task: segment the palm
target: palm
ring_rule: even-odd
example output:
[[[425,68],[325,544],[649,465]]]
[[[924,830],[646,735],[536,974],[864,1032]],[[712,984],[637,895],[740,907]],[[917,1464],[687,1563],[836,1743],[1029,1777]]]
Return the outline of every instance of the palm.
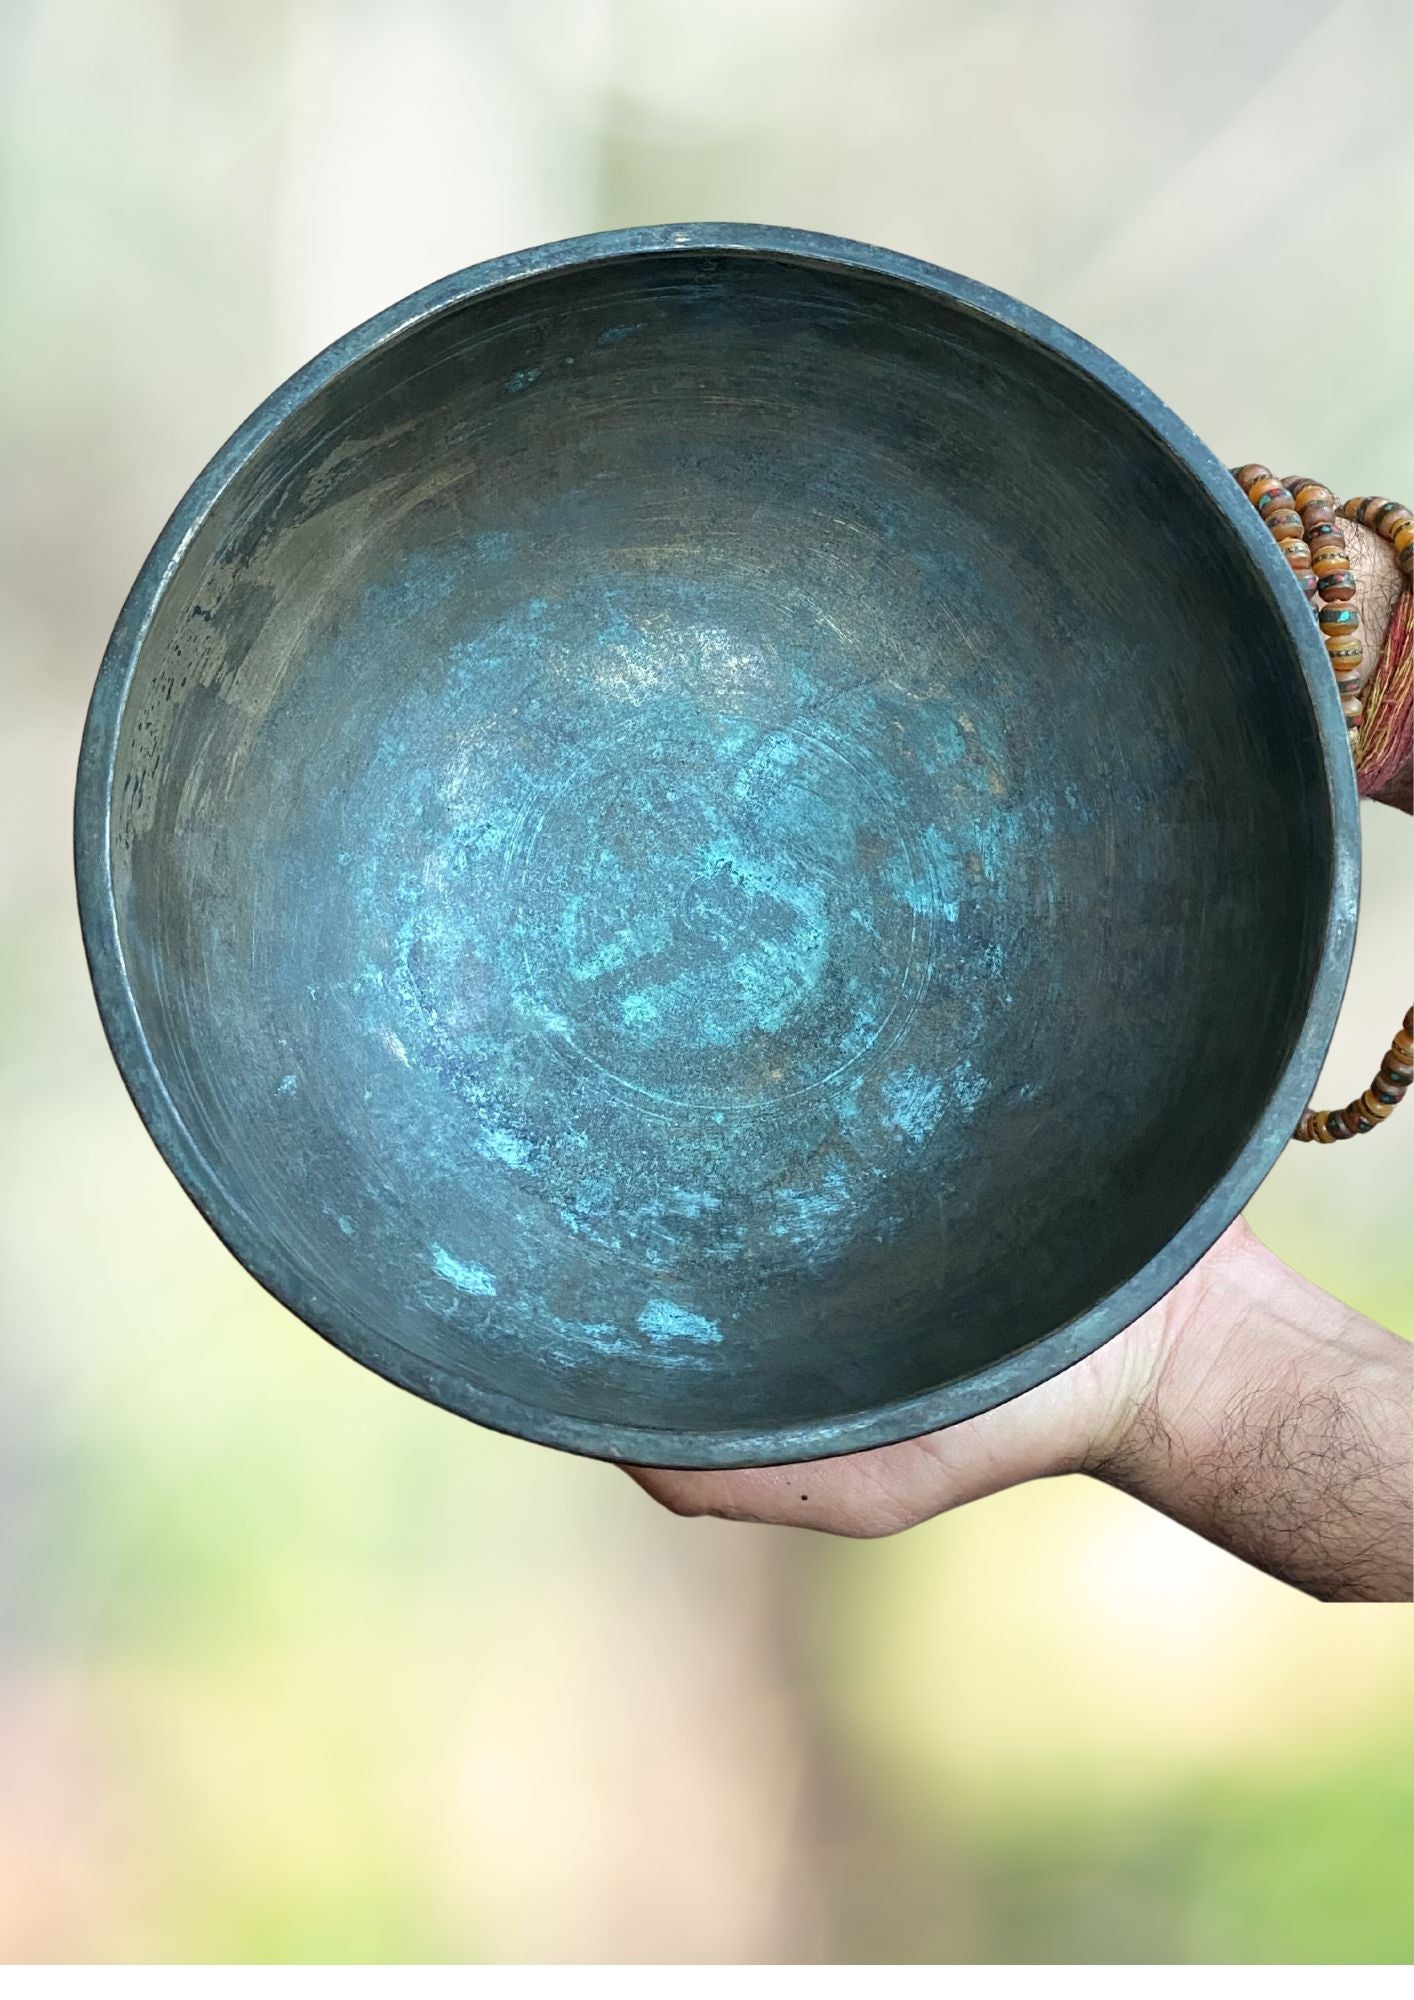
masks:
[[[882,1448],[808,1463],[733,1471],[691,1471],[626,1467],[648,1494],[674,1513],[801,1526],[857,1538],[891,1534],[971,1500],[1041,1474],[1084,1469],[1111,1454],[1162,1367],[1176,1329],[1191,1320],[1217,1266],[1245,1251],[1252,1237],[1240,1219],[1165,1298],[1094,1355],[1014,1400],[958,1426]]]

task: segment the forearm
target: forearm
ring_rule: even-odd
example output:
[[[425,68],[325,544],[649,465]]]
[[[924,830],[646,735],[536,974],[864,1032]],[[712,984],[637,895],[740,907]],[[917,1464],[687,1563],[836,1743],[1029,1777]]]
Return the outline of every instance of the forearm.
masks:
[[[1414,1489],[1414,1348],[1318,1291],[1246,1233],[1165,1326],[1148,1384],[1086,1469],[1159,1509],[1221,1546],[1319,1598],[1408,1602],[1414,1594],[1410,1490]]]

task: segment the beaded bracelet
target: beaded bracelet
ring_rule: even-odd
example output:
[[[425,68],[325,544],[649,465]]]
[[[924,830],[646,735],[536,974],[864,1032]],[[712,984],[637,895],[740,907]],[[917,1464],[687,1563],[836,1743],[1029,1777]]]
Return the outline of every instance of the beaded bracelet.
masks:
[[[1303,587],[1315,613],[1340,692],[1342,709],[1350,732],[1358,730],[1363,713],[1359,690],[1364,651],[1360,632],[1361,618],[1354,603],[1356,583],[1333,493],[1325,486],[1302,475],[1279,481],[1263,464],[1249,464],[1235,470],[1235,477],[1265,521]]]
[[[1414,1008],[1409,1009],[1372,1083],[1360,1097],[1341,1109],[1323,1112],[1307,1108],[1298,1122],[1294,1136],[1298,1140],[1329,1143],[1368,1132],[1390,1116],[1414,1080]]]
[[[1407,579],[1414,577],[1414,511],[1401,503],[1374,496],[1349,499],[1339,507],[1340,514],[1358,524],[1373,529],[1392,544],[1402,576]]]
[[[1414,511],[1380,496],[1363,496],[1339,504],[1330,489],[1302,474],[1279,480],[1263,465],[1253,463],[1234,469],[1234,476],[1265,521],[1301,585],[1317,619],[1338,686],[1362,794],[1380,796],[1411,756],[1411,684],[1414,680],[1414,615],[1411,611],[1411,586],[1402,590],[1362,703],[1360,688],[1364,652],[1355,581],[1341,519],[1375,530],[1392,545],[1406,586],[1414,573]],[[1297,1140],[1328,1144],[1371,1131],[1389,1117],[1414,1080],[1414,1011],[1410,1009],[1370,1087],[1341,1110],[1323,1111],[1307,1108],[1293,1133]]]

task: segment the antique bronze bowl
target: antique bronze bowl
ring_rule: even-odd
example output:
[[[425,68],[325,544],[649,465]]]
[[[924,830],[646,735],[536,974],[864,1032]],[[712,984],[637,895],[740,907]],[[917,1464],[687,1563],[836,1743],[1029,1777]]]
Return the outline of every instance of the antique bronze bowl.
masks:
[[[1229,475],[1161,403],[1114,363],[1037,313],[959,277],[875,248],[778,229],[692,225],[598,236],[498,260],[437,283],[348,335],[272,396],[202,474],[165,530],[125,606],[100,673],[81,757],[76,840],[83,926],[104,1023],[141,1116],[202,1213],[261,1283],[349,1355],[424,1397],[498,1429],[610,1458],[704,1466],[783,1461],[877,1445],[968,1417],[1069,1366],[1162,1296],[1233,1218],[1279,1154],[1315,1080],[1347,976],[1356,902],[1356,798],[1336,693],[1300,590]]]

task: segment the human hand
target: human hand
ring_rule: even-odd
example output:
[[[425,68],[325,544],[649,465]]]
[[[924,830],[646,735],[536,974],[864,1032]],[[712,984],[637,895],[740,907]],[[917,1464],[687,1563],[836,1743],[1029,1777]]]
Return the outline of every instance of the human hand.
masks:
[[[647,1493],[675,1514],[802,1526],[857,1538],[888,1535],[1014,1484],[1068,1472],[1086,1472],[1141,1499],[1247,1560],[1319,1598],[1405,1601],[1414,1596],[1411,1529],[1414,1435],[1410,1401],[1414,1348],[1342,1306],[1282,1264],[1239,1219],[1164,1299],[1096,1353],[1017,1399],[958,1426],[882,1449],[805,1464],[728,1472],[626,1468]]]
[[[1410,1548],[1410,1492],[1414,1439],[1409,1392],[1414,1349],[1324,1295],[1279,1263],[1239,1219],[1163,1300],[1095,1354],[1017,1399],[964,1424],[894,1446],[809,1464],[726,1472],[627,1468],[646,1492],[674,1513],[803,1526],[849,1536],[883,1536],[1021,1482],[1066,1472],[1088,1472],[1144,1499],[1234,1552],[1320,1596],[1408,1600],[1414,1593]],[[1402,582],[1391,549],[1375,533],[1351,524],[1346,536],[1367,640],[1364,675],[1372,670]]]
[[[856,1538],[888,1535],[986,1495],[1026,1481],[1067,1472],[1099,1471],[1117,1457],[1147,1417],[1176,1343],[1214,1316],[1212,1303],[1232,1265],[1262,1251],[1245,1223],[1239,1220],[1161,1301],[1095,1353],[1037,1387],[967,1422],[894,1445],[807,1463],[729,1471],[626,1468],[647,1493],[674,1513],[807,1527]]]

